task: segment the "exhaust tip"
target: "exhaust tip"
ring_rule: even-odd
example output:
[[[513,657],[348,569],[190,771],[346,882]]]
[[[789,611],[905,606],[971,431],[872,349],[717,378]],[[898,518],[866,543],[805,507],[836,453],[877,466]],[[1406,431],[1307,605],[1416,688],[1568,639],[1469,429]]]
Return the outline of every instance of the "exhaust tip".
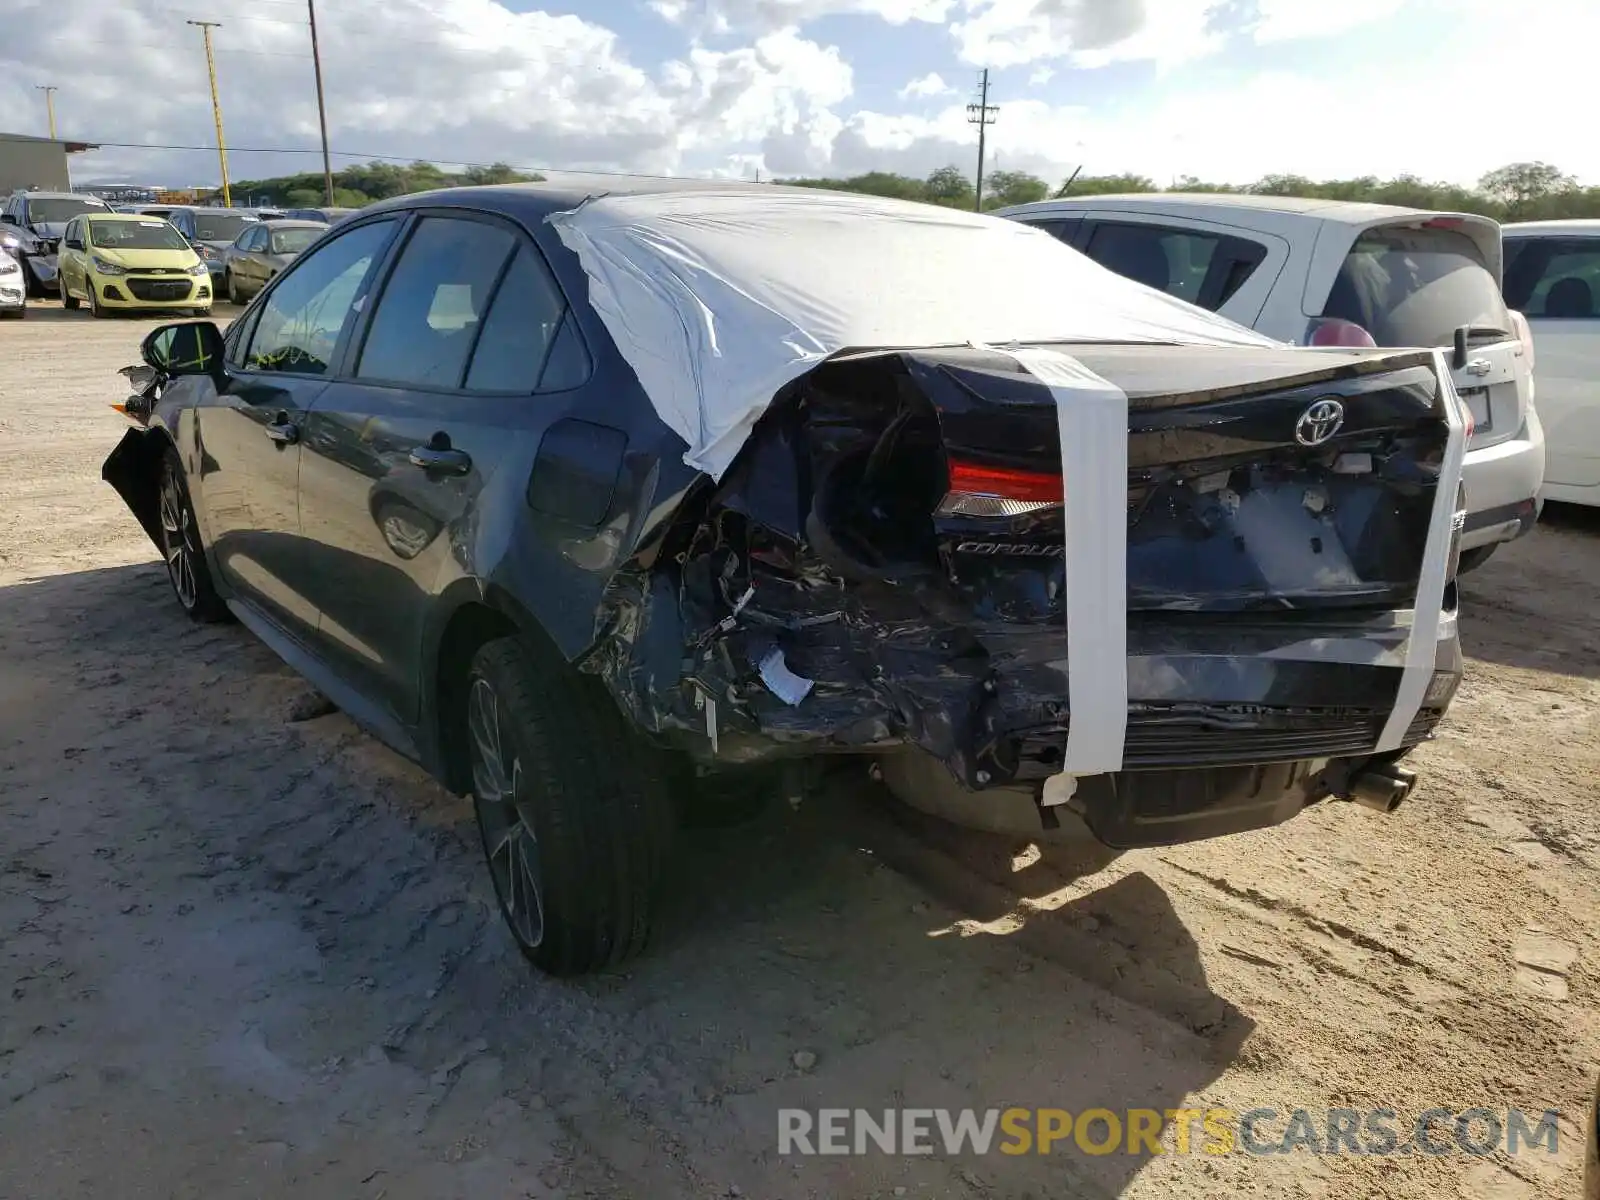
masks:
[[[1372,810],[1383,813],[1393,813],[1410,795],[1416,786],[1416,777],[1413,772],[1390,766],[1380,766],[1363,772],[1351,781],[1348,799]]]

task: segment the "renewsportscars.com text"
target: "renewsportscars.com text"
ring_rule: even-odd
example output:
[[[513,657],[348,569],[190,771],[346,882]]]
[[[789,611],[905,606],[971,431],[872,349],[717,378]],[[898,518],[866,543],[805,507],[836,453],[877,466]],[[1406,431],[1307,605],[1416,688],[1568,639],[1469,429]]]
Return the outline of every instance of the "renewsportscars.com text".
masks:
[[[778,1111],[778,1152],[782,1155],[955,1155],[1083,1153],[1093,1155],[1229,1154],[1488,1155],[1503,1149],[1511,1155],[1535,1151],[1556,1154],[1559,1110],[1545,1110],[1535,1115],[1516,1108],[1427,1109],[1405,1119],[1394,1109],[1176,1109],[1012,1109],[782,1109]]]

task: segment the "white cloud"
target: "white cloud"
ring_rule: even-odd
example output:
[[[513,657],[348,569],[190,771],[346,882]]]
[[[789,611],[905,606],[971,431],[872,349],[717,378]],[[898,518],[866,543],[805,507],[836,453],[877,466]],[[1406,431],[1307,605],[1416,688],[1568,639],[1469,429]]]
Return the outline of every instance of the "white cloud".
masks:
[[[1584,136],[1578,119],[1529,120],[1526,106],[1483,90],[1517,63],[1538,63],[1542,113],[1583,113],[1588,109],[1589,48],[1600,42],[1600,12],[1584,0],[1538,0],[1512,23],[1494,20],[1499,0],[1410,0],[1390,25],[1373,24],[1375,48],[1395,42],[1396,54],[1349,57],[1317,75],[1219,73],[1219,61],[1187,62],[1219,34],[1212,0],[948,0],[968,11],[952,32],[956,48],[993,51],[992,65],[1030,63],[993,96],[1001,111],[988,140],[1008,169],[1032,170],[1054,183],[1081,164],[1089,174],[1140,171],[1163,183],[1182,173],[1237,183],[1280,171],[1324,177],[1407,172],[1463,182],[1514,159],[1543,158],[1589,180],[1600,180],[1600,144]],[[676,60],[647,69],[614,32],[592,18],[508,10],[495,0],[343,0],[319,13],[334,150],[544,167],[761,176],[900,170],[919,175],[952,162],[970,170],[977,148],[962,96],[937,74],[907,82],[901,102],[860,111],[850,62],[797,26],[783,24],[745,38],[693,42]],[[0,53],[0,128],[37,132],[44,120],[34,80],[58,79],[57,108],[63,134],[97,141],[193,144],[197,152],[108,149],[73,160],[76,177],[196,183],[217,178],[200,35],[162,0],[26,0],[34,6],[8,16]],[[293,7],[221,0],[218,61],[233,176],[245,179],[320,168],[317,154],[246,154],[246,147],[314,148],[318,136],[306,33]],[[1080,108],[1050,104],[1043,88],[1062,60],[1077,65],[1135,58],[1162,63],[1165,71]],[[905,19],[947,0],[708,0],[752,14],[871,5]],[[1295,10],[1288,0],[1254,0],[1255,36],[1288,37]],[[1400,71],[1418,37],[1431,47],[1427,71]],[[1374,11],[1378,0],[1344,0],[1344,12]],[[160,79],[161,87],[129,89],[128,78]],[[1229,0],[1236,28],[1243,5]]]
[[[1266,43],[1330,36],[1391,17],[1402,8],[1404,0],[1340,0],[1336,3],[1319,3],[1312,0],[1257,0],[1260,21],[1251,30],[1256,41]]]
[[[827,130],[826,114],[852,94],[852,71],[837,52],[781,27],[733,50],[695,48],[653,72],[637,67],[613,30],[576,16],[512,11],[494,0],[345,0],[318,13],[333,149],[432,159],[672,172],[692,159],[753,149],[765,136],[811,123]],[[26,72],[0,66],[0,128],[31,130],[38,124],[33,79],[60,79],[57,109],[62,134],[101,142],[214,144],[200,31],[187,27],[167,0],[63,0],[7,17],[0,63],[26,61]],[[318,156],[252,155],[249,148],[316,147],[318,135],[307,31],[292,6],[222,8],[215,38],[231,175],[238,179],[320,168]],[[73,160],[76,177],[216,180],[214,153],[107,149]],[[160,86],[129,88],[127,79],[160,80]]]
[[[901,99],[914,98],[928,98],[948,94],[954,91],[938,73],[930,73],[926,75],[912,80],[899,90],[897,94]]]
[[[1065,57],[1074,66],[1095,67],[1121,61],[1153,60],[1164,66],[1203,56],[1220,46],[1222,36],[1212,28],[1213,22],[1227,6],[1228,0],[963,0],[968,18],[951,25],[961,59],[972,64],[1000,68]]]
[[[762,32],[804,24],[822,17],[845,15],[876,16],[892,25],[902,25],[911,21],[944,22],[955,4],[955,0],[649,0],[648,7],[663,18],[676,24],[704,28],[715,33]]]

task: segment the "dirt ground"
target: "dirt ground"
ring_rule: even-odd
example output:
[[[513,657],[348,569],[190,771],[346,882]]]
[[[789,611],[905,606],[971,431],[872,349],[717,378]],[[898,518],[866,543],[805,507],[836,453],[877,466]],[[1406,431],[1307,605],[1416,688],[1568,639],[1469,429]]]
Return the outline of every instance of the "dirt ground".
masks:
[[[0,330],[0,1048],[0,1198],[401,1198],[800,1197],[1571,1197],[1579,1184],[1578,1116],[1600,1057],[1600,520],[1560,513],[1466,581],[1463,624],[1470,671],[1438,739],[1415,756],[1424,785],[1394,817],[1330,803],[1276,830],[1128,856],[1077,880],[1056,860],[898,820],[864,781],[740,826],[685,836],[651,952],[622,972],[572,984],[532,975],[499,925],[467,808],[337,715],[295,721],[306,687],[240,627],[196,627],[181,617],[150,545],[98,474],[124,423],[110,408],[148,321],[93,321],[45,305]],[[1557,1155],[1180,1154],[1104,1155],[779,1157],[779,1107],[1008,1107],[1395,1109],[1404,1121],[1431,1107],[1564,1109]]]

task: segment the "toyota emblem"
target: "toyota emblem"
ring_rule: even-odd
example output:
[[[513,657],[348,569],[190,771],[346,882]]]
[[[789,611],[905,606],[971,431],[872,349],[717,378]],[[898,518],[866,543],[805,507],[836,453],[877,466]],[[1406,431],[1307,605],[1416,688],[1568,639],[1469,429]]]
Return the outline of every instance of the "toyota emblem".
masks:
[[[1304,446],[1315,446],[1323,444],[1335,435],[1344,423],[1344,406],[1338,399],[1323,398],[1314,402],[1301,414],[1295,429],[1296,440]]]

